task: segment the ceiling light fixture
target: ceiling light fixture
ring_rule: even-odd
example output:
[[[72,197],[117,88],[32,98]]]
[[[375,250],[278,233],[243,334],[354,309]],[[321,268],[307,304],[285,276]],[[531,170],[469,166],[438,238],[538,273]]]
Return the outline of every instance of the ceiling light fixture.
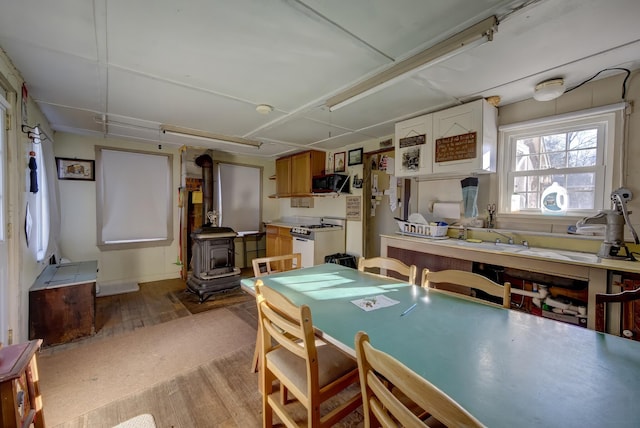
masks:
[[[162,133],[176,136],[185,137],[207,141],[220,143],[242,145],[258,148],[263,144],[260,142],[243,138],[212,133],[169,125],[161,125],[160,130],[161,128]]]
[[[535,87],[534,91],[533,98],[538,101],[548,101],[553,100],[561,96],[565,91],[565,86],[563,78],[554,78],[538,83]]]
[[[264,115],[268,114],[274,110],[275,109],[271,106],[266,104],[261,104],[257,106],[256,107],[256,111],[260,114]]]
[[[496,16],[492,16],[480,22],[429,48],[413,56],[402,61],[374,76],[328,99],[326,105],[330,111],[336,110],[392,85],[412,74],[427,68],[480,45],[493,40],[493,35],[498,24]]]

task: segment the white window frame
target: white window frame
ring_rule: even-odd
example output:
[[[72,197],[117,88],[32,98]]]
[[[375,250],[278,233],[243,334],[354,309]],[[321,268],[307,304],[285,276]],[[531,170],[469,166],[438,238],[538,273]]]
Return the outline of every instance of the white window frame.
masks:
[[[588,170],[596,173],[596,182],[594,206],[593,210],[569,210],[564,217],[579,218],[594,214],[603,209],[610,209],[610,195],[613,189],[613,176],[616,148],[621,145],[623,114],[626,103],[619,103],[612,105],[523,122],[500,126],[499,131],[499,140],[501,151],[501,166],[498,171],[499,194],[498,201],[498,213],[503,217],[541,219],[550,216],[541,212],[532,210],[511,212],[511,196],[513,192],[514,177],[520,173],[515,173],[516,149],[516,141],[527,136],[566,132],[577,129],[582,129],[586,125],[592,125],[599,129],[597,154],[598,164]],[[571,171],[579,172],[579,168],[549,170],[559,174]]]
[[[173,241],[173,155],[168,153],[133,150],[112,147],[96,146],[96,180],[97,236],[98,246],[102,251],[169,246]],[[122,164],[113,163],[112,154],[121,157]]]

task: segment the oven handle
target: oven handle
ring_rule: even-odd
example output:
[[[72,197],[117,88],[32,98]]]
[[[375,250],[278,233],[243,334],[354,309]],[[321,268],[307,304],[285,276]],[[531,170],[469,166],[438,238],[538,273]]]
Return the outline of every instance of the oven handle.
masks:
[[[295,240],[303,242],[308,242],[313,240],[310,239],[295,237]]]

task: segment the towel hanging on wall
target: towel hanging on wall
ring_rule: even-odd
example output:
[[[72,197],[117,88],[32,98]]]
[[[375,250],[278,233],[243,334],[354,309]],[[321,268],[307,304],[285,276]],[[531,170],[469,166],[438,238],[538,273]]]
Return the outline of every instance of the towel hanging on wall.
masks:
[[[478,177],[467,177],[461,181],[462,191],[462,195],[464,210],[464,216],[468,218],[478,217],[477,201],[478,185]]]

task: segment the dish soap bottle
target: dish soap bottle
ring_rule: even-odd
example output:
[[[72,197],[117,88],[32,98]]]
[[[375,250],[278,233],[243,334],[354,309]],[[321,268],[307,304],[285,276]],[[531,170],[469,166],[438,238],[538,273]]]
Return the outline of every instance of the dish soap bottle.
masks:
[[[568,195],[566,189],[558,184],[557,182],[553,182],[551,186],[544,190],[541,199],[541,210],[543,214],[556,215],[565,215],[568,207]]]

